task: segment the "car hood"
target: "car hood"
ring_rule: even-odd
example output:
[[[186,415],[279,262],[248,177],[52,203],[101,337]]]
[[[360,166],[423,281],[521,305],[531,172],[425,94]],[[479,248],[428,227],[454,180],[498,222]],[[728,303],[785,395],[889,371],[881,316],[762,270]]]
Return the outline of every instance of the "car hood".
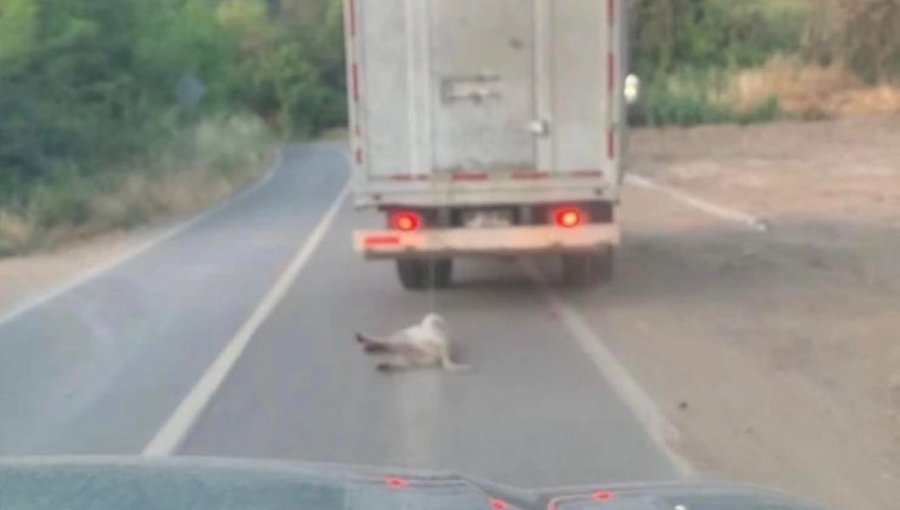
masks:
[[[0,460],[0,508],[71,510],[176,510],[180,509],[327,510],[724,510],[814,510],[820,508],[771,491],[743,485],[715,482],[636,483],[536,489],[512,487],[457,473],[291,462],[198,458],[94,458],[41,458]]]

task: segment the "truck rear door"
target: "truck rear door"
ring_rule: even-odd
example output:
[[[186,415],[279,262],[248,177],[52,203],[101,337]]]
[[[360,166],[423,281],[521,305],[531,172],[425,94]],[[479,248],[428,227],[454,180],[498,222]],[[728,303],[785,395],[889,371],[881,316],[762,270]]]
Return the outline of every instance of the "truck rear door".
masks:
[[[396,204],[426,206],[602,200],[615,201],[618,197],[620,151],[623,132],[620,92],[625,15],[623,0],[346,0],[348,72],[352,143],[356,173],[357,206]]]
[[[437,171],[472,171],[481,172],[535,168],[536,136],[528,129],[535,117],[534,56],[534,0],[453,0],[430,2],[430,31],[431,76],[438,86],[433,88],[432,111],[433,168]]]

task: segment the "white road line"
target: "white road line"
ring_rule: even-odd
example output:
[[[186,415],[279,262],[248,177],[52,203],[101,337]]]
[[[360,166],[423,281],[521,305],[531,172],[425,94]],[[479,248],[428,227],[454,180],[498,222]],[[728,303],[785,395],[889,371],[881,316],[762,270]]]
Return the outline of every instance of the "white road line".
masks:
[[[522,264],[527,275],[540,286],[551,308],[561,320],[569,334],[574,339],[637,419],[653,442],[667,457],[680,476],[687,478],[696,476],[697,472],[690,462],[671,446],[680,442],[680,434],[676,426],[661,412],[652,399],[625,367],[605,345],[601,339],[586,323],[579,313],[575,310],[555,291],[551,288],[543,274],[531,263],[524,260]]]
[[[175,454],[194,426],[198,419],[231,371],[260,326],[264,323],[286,295],[301,272],[323,239],[336,217],[349,192],[349,182],[341,192],[298,251],[288,267],[281,275],[258,306],[219,355],[142,452],[143,456],[167,456]]]
[[[268,171],[266,176],[250,187],[240,192],[224,202],[217,205],[190,219],[171,227],[123,254],[80,274],[68,281],[39,296],[19,304],[4,314],[0,315],[0,328],[30,311],[45,304],[70,291],[85,284],[110,271],[132,259],[141,255],[162,243],[188,230],[209,217],[227,208],[265,186],[275,176],[283,161],[283,152],[279,150],[276,156],[276,160]]]
[[[767,225],[761,220],[743,212],[723,206],[698,198],[676,189],[662,185],[645,177],[629,173],[626,178],[627,182],[638,187],[655,191],[716,217],[742,224],[753,230],[764,232],[768,230]]]

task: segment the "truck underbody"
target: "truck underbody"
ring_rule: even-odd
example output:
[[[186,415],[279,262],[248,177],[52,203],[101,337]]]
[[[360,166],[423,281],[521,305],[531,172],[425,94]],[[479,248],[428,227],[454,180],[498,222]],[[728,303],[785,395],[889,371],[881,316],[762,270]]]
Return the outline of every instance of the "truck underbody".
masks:
[[[452,279],[453,259],[459,257],[511,257],[545,255],[561,255],[563,280],[570,285],[590,285],[608,281],[612,275],[613,251],[620,242],[619,225],[614,221],[613,204],[606,202],[583,202],[579,203],[543,204],[536,206],[504,206],[465,208],[427,208],[391,207],[384,210],[387,216],[387,229],[354,232],[354,246],[367,260],[396,260],[399,276],[404,287],[414,289],[448,287]]]

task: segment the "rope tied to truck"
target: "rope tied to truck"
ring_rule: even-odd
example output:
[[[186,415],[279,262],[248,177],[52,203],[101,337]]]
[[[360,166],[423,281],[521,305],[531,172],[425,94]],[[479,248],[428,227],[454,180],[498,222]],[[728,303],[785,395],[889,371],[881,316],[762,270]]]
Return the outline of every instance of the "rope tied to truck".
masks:
[[[428,278],[429,283],[428,287],[429,313],[433,314],[437,312],[437,269],[437,262],[434,254],[429,255],[428,269],[429,273]]]

